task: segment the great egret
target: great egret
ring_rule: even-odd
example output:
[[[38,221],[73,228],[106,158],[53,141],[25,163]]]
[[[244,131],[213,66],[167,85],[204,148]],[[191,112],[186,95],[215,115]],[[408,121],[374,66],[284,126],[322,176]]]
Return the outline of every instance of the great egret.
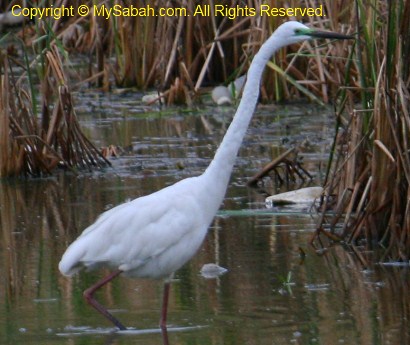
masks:
[[[83,293],[87,302],[116,325],[121,330],[126,330],[125,326],[94,299],[94,292],[121,274],[129,277],[152,278],[165,278],[160,327],[166,330],[167,307],[171,276],[197,252],[218,209],[223,200],[237,154],[257,103],[262,73],[267,62],[278,49],[287,45],[314,38],[348,39],[353,37],[331,32],[317,31],[297,22],[293,21],[282,24],[261,47],[251,63],[241,101],[234,117],[211,163],[202,175],[185,179],[154,193],[117,206],[99,216],[95,223],[91,225],[68,247],[59,264],[60,273],[70,277],[84,267],[88,269],[107,267],[115,270]]]

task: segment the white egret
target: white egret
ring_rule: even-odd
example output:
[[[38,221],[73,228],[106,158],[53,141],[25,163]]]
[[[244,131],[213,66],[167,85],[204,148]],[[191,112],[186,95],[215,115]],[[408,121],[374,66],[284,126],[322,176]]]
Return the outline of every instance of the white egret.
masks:
[[[94,292],[121,274],[128,277],[149,278],[165,278],[162,309],[160,323],[162,329],[166,330],[167,305],[170,285],[170,277],[195,254],[203,241],[208,229],[222,202],[226,191],[236,157],[254,111],[258,100],[261,77],[266,63],[277,50],[287,45],[314,38],[348,39],[353,37],[331,32],[317,31],[297,22],[292,21],[282,24],[261,47],[251,63],[241,101],[234,117],[211,163],[202,175],[185,179],[154,193],[117,206],[99,216],[95,223],[91,225],[68,247],[59,264],[60,273],[70,277],[83,268],[91,269],[103,267],[112,268],[113,272],[85,291],[84,296],[87,302],[116,325],[121,331],[127,328],[94,299]]]

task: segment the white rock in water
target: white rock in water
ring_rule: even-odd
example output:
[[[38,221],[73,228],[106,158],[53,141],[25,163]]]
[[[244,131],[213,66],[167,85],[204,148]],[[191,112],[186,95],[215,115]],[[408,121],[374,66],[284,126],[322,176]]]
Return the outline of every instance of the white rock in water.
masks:
[[[232,82],[227,86],[218,86],[213,89],[211,95],[214,102],[218,105],[228,105],[232,104],[233,99],[236,99],[240,95],[246,80],[246,75],[243,75]]]
[[[278,194],[270,196],[271,197],[266,198],[265,202],[267,207],[271,207],[274,205],[280,205],[293,204],[304,203],[302,204],[312,203],[322,195],[323,191],[323,187],[309,187],[296,190]]]
[[[144,95],[142,98],[142,102],[146,104],[160,103],[165,103],[165,98],[163,97],[163,93],[161,93],[155,92],[157,93],[152,93]]]
[[[242,91],[244,87],[246,79],[246,75],[243,75],[236,79],[228,85],[228,89],[233,95],[234,98],[238,98]]]
[[[218,105],[228,105],[232,104],[232,99],[231,94],[228,88],[224,86],[217,86],[212,90],[212,94],[211,95],[214,102]]]
[[[3,25],[11,25],[9,26],[22,24],[23,22],[27,20],[27,16],[22,15],[22,10],[19,8],[4,13],[0,13],[0,29],[1,29]]]
[[[210,279],[215,278],[226,273],[228,270],[214,263],[204,264],[200,271],[201,274],[203,278]]]

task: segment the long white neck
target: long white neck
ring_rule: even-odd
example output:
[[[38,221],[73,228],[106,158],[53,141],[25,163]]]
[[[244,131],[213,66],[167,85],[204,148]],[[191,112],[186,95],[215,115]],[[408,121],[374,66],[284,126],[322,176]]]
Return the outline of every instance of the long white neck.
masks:
[[[236,157],[254,112],[258,99],[260,91],[260,84],[263,71],[268,61],[275,52],[284,45],[277,44],[274,33],[262,46],[255,56],[247,73],[247,80],[243,92],[242,98],[235,115],[215,155],[213,160],[203,175],[209,177],[207,180],[212,182],[212,186],[208,187],[213,189],[214,193],[220,194],[221,202],[224,197]]]

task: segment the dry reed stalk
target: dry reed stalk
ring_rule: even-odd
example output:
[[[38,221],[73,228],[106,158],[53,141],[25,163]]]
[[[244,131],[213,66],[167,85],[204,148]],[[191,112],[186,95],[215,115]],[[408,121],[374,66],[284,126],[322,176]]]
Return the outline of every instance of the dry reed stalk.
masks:
[[[18,149],[15,144],[11,139],[10,134],[10,120],[8,114],[10,108],[9,101],[9,85],[10,85],[8,73],[9,68],[7,59],[1,56],[1,60],[3,73],[0,76],[0,86],[1,90],[0,95],[0,176],[7,176],[17,170],[21,160],[19,158]],[[16,157],[17,159],[10,160],[10,156]]]
[[[409,218],[410,172],[410,147],[408,142],[410,135],[410,79],[403,62],[410,59],[409,50],[405,44],[410,38],[410,21],[402,13],[410,13],[410,1],[406,0],[395,2],[369,1],[356,0],[357,21],[363,29],[363,39],[359,39],[355,62],[362,88],[360,92],[363,109],[355,110],[350,100],[346,105],[351,118],[339,122],[348,124],[343,129],[345,135],[336,137],[337,157],[333,162],[332,171],[329,175],[327,184],[328,194],[334,194],[339,200],[339,206],[347,190],[353,191],[344,206],[339,207],[339,214],[331,220],[321,217],[318,227],[318,237],[329,224],[336,224],[344,214],[343,227],[336,232],[348,242],[354,244],[363,239],[369,248],[384,247],[384,251],[381,260],[391,259],[407,262],[410,258],[410,222]],[[358,93],[352,90],[346,90],[347,98],[353,99]],[[335,231],[331,225],[329,231]]]
[[[274,93],[270,89],[267,93],[274,94],[276,100],[287,98],[304,96],[314,100],[320,103],[322,99],[326,103],[331,99],[335,98],[336,90],[343,84],[346,67],[345,61],[348,61],[349,53],[349,42],[340,42],[335,46],[331,44],[325,45],[321,42],[306,42],[299,48],[293,46],[287,47],[281,51],[275,59],[274,64],[269,65],[275,73],[273,76],[267,75],[268,80],[273,77]],[[334,9],[336,1],[319,3],[310,0],[306,6],[317,7],[322,4],[326,17],[309,17],[312,26],[342,32],[352,32],[351,26],[346,25],[346,15],[336,12]],[[275,7],[300,7],[300,2],[296,1],[271,1],[270,4]],[[271,18],[270,23],[274,28],[280,24],[283,19]],[[330,17],[329,13],[336,13],[338,14]],[[294,18],[299,21],[302,18]]]
[[[54,80],[54,83],[58,85],[58,98],[54,107],[51,125],[47,128],[43,128],[46,132],[46,142],[48,146],[52,147],[57,151],[61,151],[61,156],[68,167],[75,167],[88,168],[109,165],[109,163],[95,147],[85,136],[82,132],[78,122],[73,103],[71,94],[67,85],[67,80],[62,67],[63,65],[58,49],[54,46],[53,49],[47,52],[46,56],[48,64],[47,72],[45,79],[50,80]]]

